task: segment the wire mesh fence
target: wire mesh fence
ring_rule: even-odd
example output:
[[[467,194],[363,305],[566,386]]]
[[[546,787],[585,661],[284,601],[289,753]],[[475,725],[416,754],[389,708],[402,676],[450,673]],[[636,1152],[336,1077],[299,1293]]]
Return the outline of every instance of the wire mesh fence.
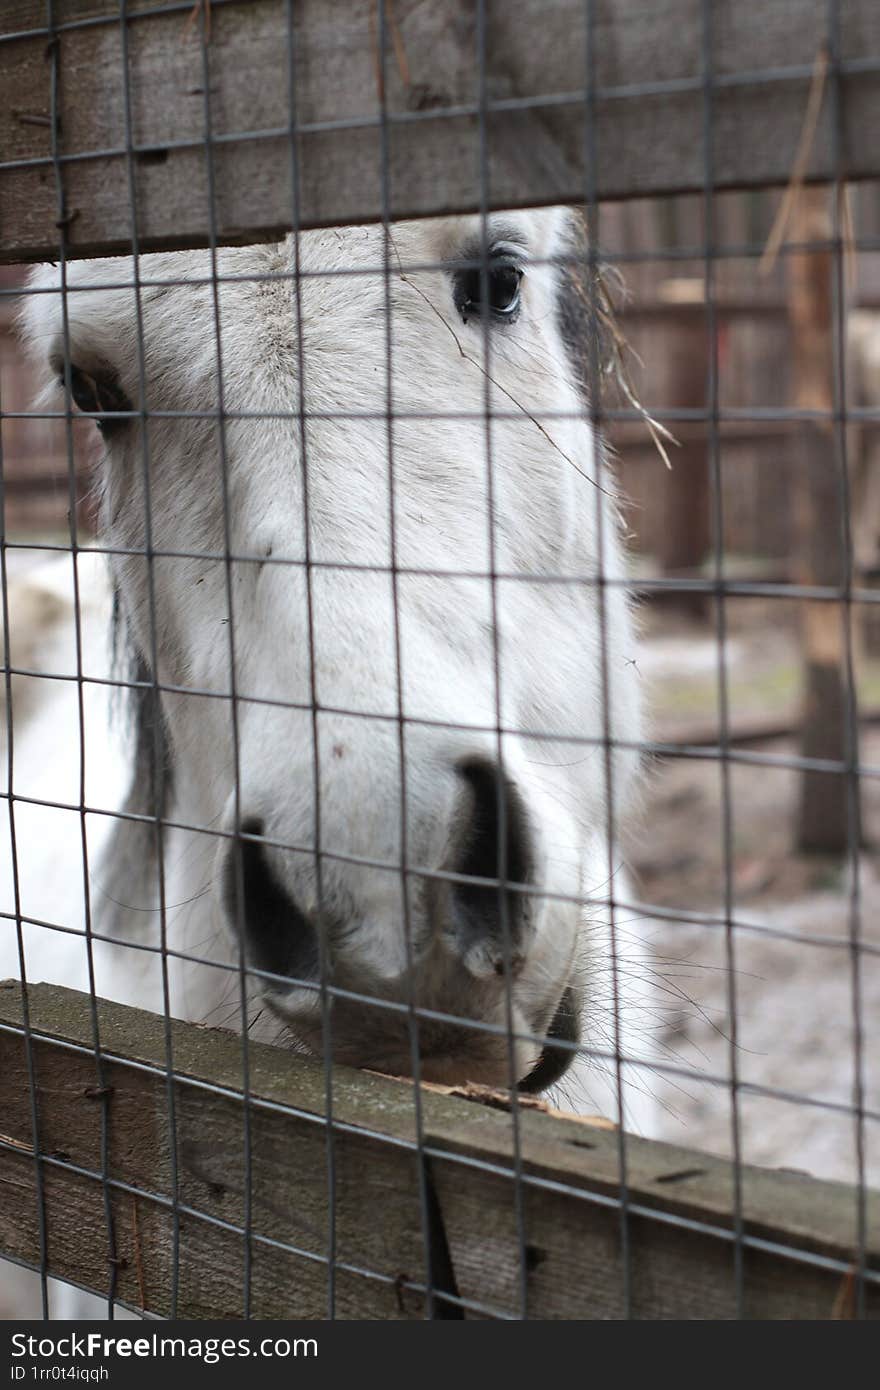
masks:
[[[708,1240],[730,1314],[756,1317],[771,1293],[761,1260],[772,1255],[833,1280],[829,1317],[876,1312],[876,1080],[878,751],[873,727],[874,487],[877,207],[870,119],[880,92],[880,20],[870,4],[779,0],[752,14],[700,0],[657,4],[446,2],[149,4],[0,4],[0,67],[11,92],[0,169],[3,259],[44,263],[0,288],[17,305],[30,400],[1,401],[6,776],[1,969],[25,983],[0,1032],[15,1058],[19,1131],[0,1139],[9,1174],[31,1165],[35,1212],[26,1216],[43,1313],[89,1306],[51,1292],[60,1181],[78,1178],[100,1191],[107,1316],[123,1305],[174,1316],[191,1308],[194,1227],[233,1243],[239,1314],[262,1315],[269,1256],[309,1269],[307,1291],[289,1289],[290,1316],[351,1313],[351,1280],[382,1286],[402,1317],[547,1316],[541,1203],[566,1199],[576,1249],[601,1210],[613,1307],[588,1287],[586,1308],[645,1316],[645,1229]],[[785,1239],[754,1206],[754,1160],[844,1179],[821,1240]],[[47,426],[63,437],[62,533],[11,519],[11,440]],[[771,564],[735,553],[747,430],[788,460]],[[452,1190],[501,1180],[506,1282],[494,1301],[458,1251]],[[615,1123],[579,1143],[602,1154],[602,1175],[541,1163],[533,1095]],[[266,1195],[267,1125],[297,1122],[292,1172],[309,1183],[309,1218],[292,1227]],[[646,1194],[642,1136],[715,1150],[721,1160],[664,1161],[659,1184],[718,1181],[706,1211]],[[58,1053],[85,1084],[92,1136],[80,1151],[52,1121],[46,1079]],[[138,1210],[162,1213],[166,1287],[149,1289],[139,1255],[133,1297],[119,1214],[130,1198],[138,1250]],[[412,1205],[374,1218],[378,1245],[351,1239],[352,1163],[369,1193],[395,1186],[404,1153]],[[438,1094],[453,1089],[495,1105],[490,1139],[451,1142]],[[193,1097],[236,1105],[219,1168],[193,1136],[210,1119]],[[274,1092],[261,1042],[295,1053],[309,1105]],[[176,1020],[236,1030],[210,1073]],[[353,1098],[349,1066],[417,1082],[370,1098],[369,1123]],[[164,1114],[139,1167],[130,1167],[131,1098]],[[777,339],[732,337],[735,314],[774,297]],[[106,998],[154,1012],[161,1030],[138,1052]],[[392,1269],[384,1228],[411,1222],[420,1268]],[[53,1015],[45,979],[86,992],[86,1012]],[[664,199],[628,241],[626,198]],[[643,477],[642,510],[627,509],[626,481]],[[398,1104],[408,1116],[395,1130],[375,1118]],[[625,450],[653,451],[635,473]]]

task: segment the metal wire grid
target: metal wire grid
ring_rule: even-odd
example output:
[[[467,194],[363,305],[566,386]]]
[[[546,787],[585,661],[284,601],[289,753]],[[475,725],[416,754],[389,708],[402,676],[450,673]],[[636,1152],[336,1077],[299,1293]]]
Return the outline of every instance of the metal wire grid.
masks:
[[[207,165],[210,221],[206,230],[213,265],[210,280],[217,352],[218,409],[209,412],[154,411],[147,401],[140,291],[152,282],[141,276],[135,199],[135,156],[151,149],[132,140],[127,0],[121,0],[118,15],[59,22],[53,0],[48,0],[45,29],[0,36],[0,41],[38,35],[46,38],[52,75],[52,155],[44,161],[55,177],[59,230],[58,258],[64,302],[65,375],[69,392],[71,367],[67,321],[67,219],[63,177],[65,163],[82,158],[103,159],[123,154],[128,165],[133,278],[119,283],[136,291],[140,405],[131,418],[208,418],[216,421],[226,546],[221,554],[154,549],[150,532],[148,431],[141,430],[146,539],[143,551],[79,545],[76,524],[72,412],[43,412],[39,418],[64,418],[67,426],[71,543],[58,550],[70,551],[75,577],[77,670],[75,675],[50,674],[49,679],[75,682],[79,706],[80,796],[77,805],[22,796],[15,793],[11,684],[13,674],[45,678],[47,674],[12,666],[9,649],[7,550],[27,547],[6,539],[0,545],[0,580],[2,580],[9,789],[6,794],[13,869],[14,911],[0,913],[3,919],[16,922],[22,981],[27,981],[23,927],[27,924],[79,935],[78,929],[22,915],[17,866],[15,803],[41,804],[79,813],[83,855],[85,940],[90,970],[97,1094],[102,1099],[101,1171],[91,1171],[41,1150],[27,993],[22,991],[39,1210],[43,1314],[48,1317],[47,1232],[43,1202],[43,1171],[48,1164],[101,1181],[108,1238],[108,1316],[113,1317],[117,1274],[110,1191],[129,1191],[169,1209],[174,1222],[172,1306],[176,1308],[179,1276],[179,1221],[181,1215],[216,1225],[243,1237],[243,1313],[249,1317],[251,1307],[251,1253],[254,1244],[272,1245],[326,1267],[328,1316],[335,1316],[335,1276],[338,1269],[391,1283],[387,1275],[347,1263],[337,1257],[335,1236],[335,1135],[353,1128],[333,1116],[332,1014],[329,1001],[334,997],[407,1015],[414,1077],[419,1077],[419,1023],[425,1019],[498,1034],[498,1026],[419,1006],[412,997],[406,1005],[358,993],[330,983],[323,959],[320,982],[298,981],[321,994],[326,1112],[322,1117],[249,1094],[246,981],[249,977],[277,983],[285,978],[246,964],[242,943],[238,963],[212,966],[238,974],[243,1055],[240,1091],[211,1085],[175,1073],[170,1029],[169,960],[201,958],[173,949],[168,940],[162,854],[163,833],[173,827],[230,837],[238,847],[254,837],[264,844],[313,854],[321,897],[321,861],[337,859],[401,873],[407,952],[412,961],[409,903],[411,878],[450,880],[497,889],[508,985],[506,1030],[514,1144],[512,1169],[471,1157],[456,1156],[453,1162],[511,1177],[520,1247],[519,1316],[528,1316],[528,1272],[524,1196],[530,1186],[564,1191],[589,1204],[619,1211],[625,1305],[630,1310],[630,1222],[633,1216],[705,1233],[732,1245],[732,1277],[740,1316],[744,1297],[744,1254],[749,1248],[784,1252],[744,1230],[741,1185],[740,1099],[744,1095],[761,1095],[853,1116],[856,1131],[858,1248],[855,1257],[857,1312],[864,1312],[865,1284],[880,1284],[880,1276],[866,1267],[864,1133],[867,1120],[880,1121],[880,1114],[866,1108],[863,1079],[863,1030],[859,962],[864,954],[880,954],[875,946],[860,939],[858,778],[880,776],[880,769],[859,763],[850,613],[853,604],[880,601],[877,591],[855,588],[851,582],[850,500],[847,480],[845,423],[877,414],[847,407],[843,346],[842,234],[836,204],[831,241],[809,246],[827,246],[834,252],[835,373],[832,419],[843,530],[840,539],[844,578],[840,586],[732,582],[725,577],[723,543],[720,425],[729,418],[828,419],[828,413],[802,410],[726,411],[719,407],[715,285],[717,259],[731,254],[756,254],[762,247],[719,247],[716,232],[713,180],[714,96],[722,86],[780,82],[807,75],[801,68],[718,75],[713,70],[713,0],[701,0],[702,74],[689,80],[602,89],[595,80],[595,11],[593,0],[585,0],[586,43],[583,90],[551,98],[490,100],[487,87],[486,0],[478,0],[477,56],[480,98],[474,107],[407,113],[389,112],[381,81],[379,118],[385,259],[375,272],[347,269],[333,273],[378,273],[385,277],[386,303],[386,420],[392,554],[388,567],[345,565],[313,558],[309,551],[307,419],[321,414],[306,409],[305,381],[309,368],[302,337],[301,283],[306,274],[299,265],[300,206],[298,197],[297,137],[307,131],[352,128],[377,121],[298,123],[295,103],[296,20],[293,0],[283,0],[291,95],[290,120],[286,130],[213,135],[204,6],[198,19],[204,76],[204,152]],[[490,110],[523,109],[567,102],[583,106],[584,203],[590,240],[586,256],[592,294],[601,235],[592,113],[598,100],[699,90],[703,95],[702,133],[705,241],[697,248],[663,249],[663,259],[699,254],[702,258],[708,337],[707,408],[655,412],[660,420],[699,420],[708,427],[714,567],[710,580],[653,579],[639,588],[705,593],[714,599],[718,657],[719,746],[710,748],[643,742],[630,746],[610,734],[607,645],[602,643],[603,734],[600,740],[558,735],[547,731],[506,728],[501,713],[501,681],[495,591],[500,579],[554,584],[595,584],[604,637],[607,621],[606,590],[621,582],[604,573],[604,514],[597,493],[599,576],[506,573],[495,562],[495,532],[489,527],[489,566],[485,572],[416,570],[398,565],[395,545],[394,421],[414,417],[393,411],[393,310],[389,291],[391,265],[389,176],[389,125],[462,114],[476,115],[480,132],[480,181],[481,258],[473,264],[486,282],[491,189],[488,187],[487,116]],[[514,1068],[510,973],[509,894],[535,891],[507,880],[506,808],[503,779],[498,780],[498,878],[481,880],[411,862],[406,837],[406,727],[432,722],[413,718],[404,710],[397,587],[401,575],[436,575],[487,580],[491,590],[495,724],[481,731],[495,735],[499,766],[503,766],[503,736],[512,732],[602,750],[607,788],[608,898],[599,900],[608,910],[612,932],[612,971],[615,985],[614,1046],[610,1050],[590,1049],[590,1055],[612,1064],[622,1101],[624,1065],[634,1061],[660,1075],[694,1077],[694,1069],[662,1060],[641,1061],[622,1054],[617,1005],[616,913],[645,906],[615,897],[613,847],[616,838],[612,753],[618,747],[636,747],[643,752],[719,761],[722,782],[724,909],[718,914],[651,907],[651,916],[686,921],[723,932],[728,966],[729,1074],[699,1077],[730,1090],[734,1201],[731,1230],[633,1204],[627,1185],[627,1135],[619,1129],[620,1190],[616,1198],[579,1190],[578,1192],[523,1170],[518,1126],[518,1083]],[[244,702],[279,704],[311,712],[315,785],[314,846],[291,845],[247,834],[236,805],[236,833],[187,824],[158,813],[148,818],[122,812],[129,819],[150,821],[158,843],[160,944],[134,943],[93,929],[89,893],[86,815],[118,816],[120,812],[86,804],[83,687],[96,681],[82,670],[77,558],[84,549],[108,554],[142,554],[150,576],[152,669],[156,670],[155,590],[151,581],[154,558],[218,559],[225,564],[229,647],[229,691],[198,690],[161,684],[154,678],[146,686],[155,701],[165,692],[228,700],[238,764],[237,708]],[[228,140],[259,140],[281,134],[289,137],[293,194],[291,216],[296,261],[290,278],[292,304],[297,310],[298,405],[287,417],[253,412],[253,418],[293,418],[299,421],[303,471],[305,558],[301,562],[282,558],[234,554],[229,527],[226,421],[251,415],[226,410],[219,328],[219,289],[225,278],[218,273],[212,146]],[[106,1062],[153,1072],[155,1069],[105,1052],[101,1047],[91,951],[96,940],[160,954],[165,1002],[166,1065],[164,1071],[173,1132],[175,1087],[193,1086],[244,1101],[245,1216],[241,1225],[222,1220],[180,1202],[176,1153],[172,1153],[172,1198],[131,1187],[108,1171]],[[322,712],[368,719],[391,720],[399,730],[401,863],[383,862],[342,854],[321,842],[317,691],[314,684],[314,611],[311,596],[312,573],[321,568],[360,570],[389,574],[394,596],[397,714],[383,714],[322,706]],[[730,770],[734,763],[819,771],[846,777],[849,790],[850,929],[845,941],[742,921],[734,912]],[[847,757],[842,762],[733,749],[730,742],[726,627],[726,599],[746,595],[828,601],[841,606],[848,678]],[[854,1101],[852,1107],[773,1087],[763,1087],[739,1079],[735,952],[738,931],[849,950],[852,982]],[[262,564],[302,565],[308,593],[311,699],[306,707],[237,691],[235,674],[235,626],[232,611],[231,567],[251,559]],[[254,1107],[281,1110],[311,1124],[323,1125],[326,1134],[328,1227],[326,1254],[299,1248],[252,1229],[250,1113]],[[68,155],[58,149],[59,35],[70,29],[100,24],[119,24],[124,55],[125,147]],[[404,1281],[412,1289],[425,1295],[429,1315],[461,1317],[466,1311],[505,1317],[503,1312],[437,1287],[431,1159],[451,1160],[447,1151],[437,1151],[424,1141],[418,1091],[415,1087],[416,1142],[408,1144],[385,1135],[372,1136],[416,1153],[420,1173],[421,1220],[425,1248],[425,1279]],[[880,71],[880,63],[872,60],[846,60],[839,53],[839,0],[828,0],[825,40],[829,51],[829,91],[833,107],[834,152],[838,183],[844,178],[840,137],[840,77],[850,72]],[[616,419],[634,419],[634,412],[606,407],[595,338],[589,345],[587,415],[597,431]],[[492,408],[489,375],[485,392],[485,469],[491,519],[493,504],[493,423],[517,415]],[[785,1248],[784,1254],[799,1261],[850,1274],[851,1263]],[[377,0],[378,46],[383,77],[388,46],[387,0]],[[240,926],[243,925],[242,854],[236,854],[236,895]],[[149,14],[189,12],[190,2],[155,7]],[[484,362],[492,361],[488,319],[483,317]],[[653,260],[646,252],[613,256],[619,262]],[[142,681],[102,681],[130,690],[144,690]],[[594,468],[600,487],[604,462],[597,449]],[[8,161],[0,169],[19,167],[22,161]],[[202,147],[198,142],[180,142],[179,147]],[[157,775],[164,775],[156,747]],[[548,1040],[516,1034],[542,1045]],[[89,1049],[57,1044],[87,1054]],[[453,411],[443,418],[467,418]],[[212,0],[218,9],[229,0]]]

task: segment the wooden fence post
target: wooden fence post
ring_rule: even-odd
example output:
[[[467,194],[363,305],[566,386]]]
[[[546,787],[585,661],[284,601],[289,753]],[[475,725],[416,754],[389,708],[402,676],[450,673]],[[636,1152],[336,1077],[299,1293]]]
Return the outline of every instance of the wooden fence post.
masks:
[[[833,253],[829,246],[800,250],[789,255],[788,276],[789,316],[792,334],[793,404],[797,410],[822,413],[798,422],[793,431],[797,456],[795,507],[797,542],[796,581],[808,586],[837,587],[845,581],[844,524],[838,443],[832,414],[834,403],[834,348]],[[836,601],[808,600],[802,603],[804,694],[801,752],[803,757],[844,763],[855,750],[849,748],[848,715],[849,699],[845,624],[848,618]],[[849,779],[842,773],[805,770],[802,775],[796,839],[800,850],[843,853],[851,840]],[[830,242],[829,190],[821,187],[800,190],[790,233],[795,243]]]

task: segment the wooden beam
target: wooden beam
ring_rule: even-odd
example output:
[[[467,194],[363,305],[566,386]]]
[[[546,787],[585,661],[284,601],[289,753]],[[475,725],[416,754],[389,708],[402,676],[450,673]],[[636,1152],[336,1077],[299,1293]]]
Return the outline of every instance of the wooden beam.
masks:
[[[134,224],[142,250],[206,245],[212,220],[220,243],[241,243],[282,235],[293,223],[292,165],[298,163],[299,219],[303,227],[378,220],[386,209],[395,218],[480,208],[482,153],[486,153],[488,204],[503,207],[583,201],[588,184],[584,155],[588,115],[596,158],[594,192],[605,199],[701,191],[708,176],[716,190],[787,182],[806,107],[810,71],[826,32],[826,0],[772,0],[760,5],[716,6],[711,44],[713,138],[709,160],[704,145],[705,79],[700,7],[691,0],[600,0],[594,7],[594,102],[584,105],[587,6],[579,0],[488,0],[484,82],[480,77],[476,0],[397,0],[389,5],[385,69],[379,59],[376,0],[298,0],[291,47],[281,0],[212,0],[210,42],[203,47],[190,0],[173,7],[137,0],[127,4],[126,65],[118,0],[56,0],[54,34],[47,32],[43,0],[0,0],[0,260],[56,258],[59,208],[54,145],[66,202],[69,254],[130,253]],[[880,176],[876,141],[869,139],[880,103],[880,9],[874,0],[851,0],[840,12],[840,165],[834,157],[832,93],[836,79],[829,80],[807,173],[808,180]],[[50,123],[52,73],[57,75],[57,139]]]
[[[834,262],[831,250],[810,249],[791,253],[787,264],[792,353],[793,407],[806,412],[818,412],[821,418],[801,420],[792,434],[795,450],[795,513],[798,533],[797,584],[836,587],[847,578],[841,473],[840,441],[832,419],[834,406],[835,334]],[[800,752],[804,758],[858,764],[858,714],[849,707],[855,696],[849,687],[846,626],[853,616],[843,605],[805,601],[800,612],[804,673],[804,694]],[[800,850],[842,854],[861,843],[859,784],[842,773],[802,772],[796,838]],[[799,192],[792,218],[791,238],[798,243],[827,240],[832,232],[828,190],[812,189]],[[857,647],[857,627],[853,622],[850,638],[854,660]]]
[[[104,1001],[97,1004],[106,1091],[98,1094],[89,996],[38,983],[28,988],[49,1272],[105,1293],[110,1259],[116,1260],[119,1298],[132,1306],[169,1314],[174,1260],[178,1258],[180,1317],[241,1316],[244,1277],[245,1156],[241,1039],[231,1032],[172,1022],[174,1126],[170,1120],[164,1021],[160,1017]],[[603,1318],[624,1315],[618,1136],[613,1127],[525,1107],[520,1114],[525,1252],[519,1243],[511,1120],[499,1097],[468,1099],[424,1087],[421,1096],[434,1277],[453,1299],[437,1306],[456,1309],[455,1295],[477,1315],[517,1316],[523,1257],[530,1317]],[[338,1067],[333,1071],[337,1310],[340,1317],[424,1317],[425,1237],[412,1084]],[[329,1197],[323,1067],[279,1048],[250,1044],[251,1312],[257,1317],[322,1317],[325,1313]],[[731,1228],[734,1178],[729,1161],[627,1136],[632,1309],[634,1317],[728,1317],[736,1313]],[[856,1247],[856,1194],[852,1188],[791,1173],[742,1169],[747,1316],[827,1318],[846,1305]],[[38,1197],[20,984],[0,983],[0,1252],[33,1264],[39,1261]],[[880,1196],[868,1195],[867,1312],[880,1316]],[[108,1240],[102,1169],[102,1121],[106,1128],[106,1169],[115,1247]],[[174,1154],[179,1208],[175,1257]]]

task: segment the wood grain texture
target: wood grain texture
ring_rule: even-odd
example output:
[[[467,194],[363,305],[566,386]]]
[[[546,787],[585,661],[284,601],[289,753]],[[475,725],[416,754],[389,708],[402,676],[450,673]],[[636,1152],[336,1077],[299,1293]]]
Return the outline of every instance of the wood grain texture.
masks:
[[[291,46],[281,0],[213,0],[210,43],[203,48],[188,5],[159,14],[142,0],[128,5],[126,90],[122,32],[116,0],[61,0],[56,4],[60,123],[58,141],[72,255],[131,251],[133,229],[143,250],[207,244],[212,222],[219,242],[238,243],[279,236],[294,224],[294,165],[302,227],[400,217],[479,209],[484,157],[489,206],[506,207],[582,201],[591,182],[599,198],[617,198],[702,190],[708,168],[716,189],[786,182],[805,112],[811,65],[826,34],[826,0],[768,0],[760,5],[717,5],[709,55],[714,75],[711,152],[705,149],[704,56],[700,0],[596,0],[593,57],[594,101],[585,106],[587,38],[584,0],[488,0],[484,82],[480,79],[476,0],[395,0],[383,74],[374,0],[299,0]],[[58,191],[49,124],[52,51],[47,49],[44,6],[36,0],[0,0],[0,259],[39,259],[58,255]],[[811,179],[877,177],[877,142],[867,137],[880,113],[880,12],[874,0],[850,0],[841,8],[840,161],[835,161],[829,83],[807,175]],[[771,81],[741,81],[750,73],[776,74]]]
[[[106,1293],[110,1255],[117,1260],[118,1294],[127,1304],[169,1313],[175,1248],[171,1195],[177,1154],[179,1314],[186,1317],[240,1316],[243,1312],[245,1179],[241,1038],[225,1031],[172,1022],[174,1126],[170,1119],[163,1020],[141,1011],[101,1001],[97,1011],[109,1098],[97,1098],[89,997],[60,987],[29,986],[50,1271]],[[447,1245],[455,1282],[446,1287],[486,1316],[518,1316],[523,1259],[530,1318],[603,1318],[624,1316],[618,1137],[613,1129],[527,1108],[520,1113],[525,1251],[520,1251],[511,1119],[502,1109],[422,1088],[423,1134],[439,1224],[430,1226],[431,1241]],[[338,1067],[333,1074],[337,1287],[337,1317],[425,1317],[426,1257],[412,1084]],[[320,1317],[325,1314],[329,1199],[323,1067],[277,1048],[249,1045],[251,1154],[251,1312],[258,1317]],[[637,1317],[730,1317],[736,1312],[731,1241],[733,1192],[731,1164],[706,1155],[627,1136],[632,1314]],[[831,1317],[855,1255],[857,1201],[854,1189],[795,1174],[748,1168],[742,1172],[746,1228],[745,1311],[748,1317]],[[0,1252],[33,1263],[39,1258],[36,1176],[19,984],[0,984]],[[867,1309],[880,1315],[880,1196],[870,1193]],[[101,1113],[105,1106],[115,1255],[108,1240],[101,1175]],[[841,1263],[840,1271],[809,1263],[798,1254]]]

